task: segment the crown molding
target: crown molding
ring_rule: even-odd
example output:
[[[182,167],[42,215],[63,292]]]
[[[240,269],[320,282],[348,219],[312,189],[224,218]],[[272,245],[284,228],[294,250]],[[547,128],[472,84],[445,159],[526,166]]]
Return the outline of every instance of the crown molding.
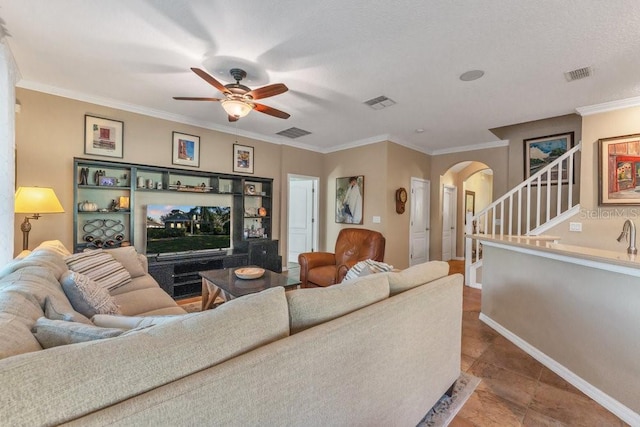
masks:
[[[220,125],[207,121],[198,120],[185,116],[164,111],[127,103],[107,98],[99,97],[75,91],[64,89],[27,80],[20,80],[16,86],[22,88],[89,103],[130,112],[161,119],[194,126],[225,133],[244,137],[279,145],[290,145],[285,143],[278,137],[270,137],[252,132]]]
[[[509,145],[509,140],[497,140],[499,141],[494,141],[471,145],[464,146],[433,150],[430,154],[435,156],[437,155],[450,154],[462,152],[473,151],[487,149],[495,148],[504,147]]]
[[[581,116],[586,116],[627,108],[640,106],[640,97],[634,97],[621,100],[613,101],[587,106],[576,108],[576,112]]]
[[[363,146],[390,140],[390,134],[383,134],[381,135],[375,136],[368,138],[363,139],[345,144],[328,148],[321,151],[324,155],[330,153]]]

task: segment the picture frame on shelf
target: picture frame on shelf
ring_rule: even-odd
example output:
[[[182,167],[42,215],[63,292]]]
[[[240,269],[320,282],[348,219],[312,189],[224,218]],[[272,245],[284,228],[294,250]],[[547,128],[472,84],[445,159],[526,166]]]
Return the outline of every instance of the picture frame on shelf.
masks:
[[[101,186],[117,186],[118,182],[117,178],[116,177],[112,177],[100,176],[99,179],[98,185]]]
[[[564,132],[566,133],[557,134],[534,138],[524,139],[524,178],[525,180],[554,161],[568,151],[574,146],[574,132]],[[559,180],[557,167],[552,169],[551,176],[551,182],[547,182],[548,180],[546,174],[541,180],[541,185],[556,185],[560,181],[561,184],[567,184],[571,181],[568,175],[568,162],[564,162]],[[573,183],[573,176],[571,180]]]
[[[123,158],[123,144],[124,122],[120,121],[92,116],[87,114],[85,117],[85,131],[84,154],[112,157]]]
[[[172,134],[172,163],[178,165],[190,166],[195,167],[199,167],[200,151],[200,137],[184,133],[173,131]]]
[[[604,138],[598,141],[598,158],[599,162],[598,173],[598,183],[599,205],[640,205],[640,134]]]
[[[335,223],[359,224],[363,224],[364,175],[336,178],[336,200]]]
[[[233,144],[233,172],[236,172],[252,174],[254,173],[254,148],[250,146],[243,145],[237,144]]]

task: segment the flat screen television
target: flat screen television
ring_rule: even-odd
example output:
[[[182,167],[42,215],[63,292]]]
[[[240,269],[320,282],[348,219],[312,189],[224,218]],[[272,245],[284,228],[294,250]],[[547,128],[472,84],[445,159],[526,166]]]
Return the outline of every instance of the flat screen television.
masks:
[[[147,205],[146,228],[146,254],[151,255],[161,255],[178,254],[196,251],[222,250],[231,248],[231,207],[227,206],[168,205]]]

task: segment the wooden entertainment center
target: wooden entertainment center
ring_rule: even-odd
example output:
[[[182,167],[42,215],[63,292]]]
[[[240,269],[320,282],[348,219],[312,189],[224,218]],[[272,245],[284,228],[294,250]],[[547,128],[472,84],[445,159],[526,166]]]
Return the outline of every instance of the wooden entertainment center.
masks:
[[[75,253],[93,247],[109,248],[124,245],[135,245],[139,253],[145,253],[146,205],[154,203],[177,204],[207,204],[222,203],[231,207],[231,242],[232,250],[188,251],[172,254],[147,254],[150,273],[173,298],[181,298],[199,294],[201,289],[198,271],[247,265],[257,265],[278,272],[282,270],[282,261],[278,253],[278,240],[272,240],[272,201],[273,179],[229,174],[79,158],[74,158],[74,205],[73,218],[74,228],[73,245]]]

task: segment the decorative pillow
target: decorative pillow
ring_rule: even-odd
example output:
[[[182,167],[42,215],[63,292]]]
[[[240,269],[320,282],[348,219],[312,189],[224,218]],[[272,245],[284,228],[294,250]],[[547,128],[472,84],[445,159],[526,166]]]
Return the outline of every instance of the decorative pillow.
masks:
[[[96,314],[120,314],[120,310],[106,289],[102,287],[85,275],[72,271],[68,271],[60,280],[63,290],[74,309],[85,316],[90,318]]]
[[[361,261],[355,264],[345,275],[344,280],[349,280],[368,275],[376,273],[385,272],[393,270],[393,266],[382,262],[374,261],[376,260],[366,259],[368,260]]]
[[[141,263],[137,252],[133,246],[126,247],[122,247],[104,250],[109,254],[127,270],[132,278],[143,276],[146,272]]]
[[[113,256],[101,249],[78,253],[65,257],[65,261],[69,269],[87,276],[109,291],[110,291],[131,282],[131,276],[121,263],[115,260]]]
[[[176,315],[152,316],[130,316],[118,315],[96,314],[91,320],[93,324],[100,327],[111,328],[129,329],[144,328],[183,319],[200,313],[190,313],[192,314]]]
[[[286,293],[289,309],[290,325],[291,333],[296,333],[316,325],[326,322],[387,298],[389,294],[389,283],[386,275],[374,275],[368,277],[324,288],[313,288],[293,290]]]
[[[36,322],[32,330],[33,334],[44,349],[64,345],[115,337],[122,334],[125,330],[114,328],[102,328],[85,324],[60,320],[53,320],[41,317]]]
[[[82,323],[92,325],[91,321],[83,315],[79,313],[72,310],[68,312],[64,312],[64,310],[60,310],[56,308],[54,303],[50,297],[45,297],[45,318],[52,320],[58,320],[74,322]]]

